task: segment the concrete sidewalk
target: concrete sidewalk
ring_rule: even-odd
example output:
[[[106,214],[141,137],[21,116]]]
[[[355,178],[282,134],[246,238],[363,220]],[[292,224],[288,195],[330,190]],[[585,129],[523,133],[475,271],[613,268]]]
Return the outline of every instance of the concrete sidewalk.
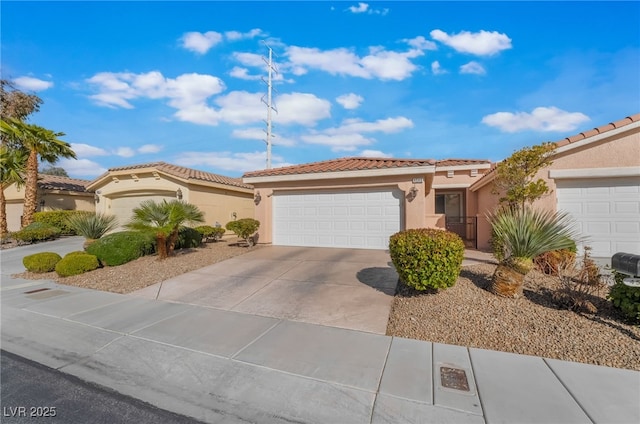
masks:
[[[44,280],[29,286],[10,280],[16,261],[12,256],[27,253],[2,251],[2,349],[150,403],[164,409],[213,423],[462,423],[560,423],[640,423],[640,372],[405,339],[186,304],[179,304],[58,285]],[[76,249],[61,243],[60,248]]]

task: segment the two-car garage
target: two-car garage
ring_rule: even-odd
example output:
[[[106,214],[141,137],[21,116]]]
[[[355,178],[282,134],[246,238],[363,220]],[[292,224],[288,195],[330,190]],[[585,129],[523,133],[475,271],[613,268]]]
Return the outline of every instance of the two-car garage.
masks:
[[[403,228],[402,217],[403,194],[399,189],[385,188],[361,190],[321,190],[282,192],[275,192],[273,196],[273,244],[278,245],[378,249],[386,249],[391,235]]]

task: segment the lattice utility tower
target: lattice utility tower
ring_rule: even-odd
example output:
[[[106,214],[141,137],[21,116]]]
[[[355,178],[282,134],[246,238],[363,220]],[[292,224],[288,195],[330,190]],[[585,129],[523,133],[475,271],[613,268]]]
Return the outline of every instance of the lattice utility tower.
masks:
[[[264,43],[268,50],[268,59],[263,57],[263,59],[267,65],[268,75],[267,80],[263,76],[261,79],[267,86],[267,93],[260,100],[267,106],[266,133],[266,137],[265,141],[267,146],[267,154],[266,165],[267,169],[271,169],[271,160],[272,138],[276,137],[272,134],[272,111],[277,113],[277,109],[273,102],[272,93],[275,89],[273,87],[273,74],[278,72],[273,60],[273,50],[266,43]]]

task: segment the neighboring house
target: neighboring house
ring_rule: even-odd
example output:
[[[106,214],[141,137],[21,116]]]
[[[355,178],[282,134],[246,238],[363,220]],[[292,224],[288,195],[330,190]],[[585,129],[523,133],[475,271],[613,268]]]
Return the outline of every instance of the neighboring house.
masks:
[[[241,218],[254,217],[253,187],[237,179],[162,162],[155,162],[112,168],[89,184],[88,188],[95,192],[95,212],[116,216],[121,227],[133,217],[132,211],[144,201],[149,200],[158,201],[180,199],[198,207],[205,214],[205,224],[213,226],[217,223],[223,226],[230,221]]]
[[[39,174],[38,186],[37,193],[38,211],[55,210],[73,210],[94,211],[94,193],[86,188],[92,181],[43,174]],[[8,230],[13,231],[20,230],[23,211],[25,190],[23,186],[19,188],[14,184],[5,189],[6,206]]]
[[[473,243],[476,229],[467,229],[465,218],[476,211],[475,199],[469,197],[469,187],[492,165],[487,160],[449,160],[369,158],[340,158],[339,159],[245,173],[243,180],[255,187],[256,217],[260,222],[259,242],[284,245],[386,249],[390,235],[402,229],[453,225],[452,229]]]
[[[552,165],[538,173],[537,178],[544,178],[550,189],[550,193],[536,202],[535,206],[551,210],[566,211],[573,217],[586,240],[582,244],[592,247],[591,255],[595,258],[610,258],[615,252],[626,252],[640,254],[640,113],[558,141]],[[484,212],[494,210],[498,203],[498,196],[491,194],[495,174],[492,170],[470,188],[477,197],[479,214],[478,225],[479,248],[489,248],[490,226],[484,216]]]
[[[369,248],[382,249],[387,247],[389,236],[402,229],[428,227],[445,228],[460,234],[468,245],[488,250],[491,233],[486,214],[497,209],[499,196],[492,193],[495,166],[488,161],[463,159],[436,160],[373,158],[356,157],[338,159],[244,173],[243,181],[255,186],[256,218],[260,220],[259,242],[280,245]],[[551,193],[535,203],[537,207],[568,211],[578,224],[594,257],[609,257],[620,251],[640,253],[640,113],[619,121],[558,141],[552,165],[538,174],[549,183]]]

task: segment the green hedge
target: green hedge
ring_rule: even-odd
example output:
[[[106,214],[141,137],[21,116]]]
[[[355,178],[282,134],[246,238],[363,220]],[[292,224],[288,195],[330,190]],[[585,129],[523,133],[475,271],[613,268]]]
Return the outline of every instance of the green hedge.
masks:
[[[226,232],[225,228],[220,227],[216,227],[204,225],[205,226],[200,226],[193,228],[197,231],[202,235],[203,241],[216,241],[220,240],[225,233]]]
[[[199,247],[202,243],[202,234],[194,228],[186,227],[181,227],[179,230],[178,239],[176,244],[175,249],[194,248]]]
[[[73,216],[78,216],[93,215],[93,212],[73,210],[55,210],[51,211],[36,212],[34,215],[34,222],[39,222],[51,225],[60,229],[62,235],[77,235],[76,230],[69,224],[69,218]]]
[[[460,273],[465,247],[461,238],[456,233],[435,229],[411,229],[394,234],[390,237],[389,248],[391,258],[400,278],[405,284],[418,290],[449,288],[454,285]]]
[[[61,231],[59,228],[46,223],[39,222],[35,222],[20,230],[12,233],[11,236],[19,242],[31,243],[45,241],[55,239],[61,235]]]
[[[81,253],[72,252],[72,254],[68,254],[57,263],[55,267],[56,273],[61,277],[67,277],[80,274],[97,269],[99,266],[98,258],[94,255],[85,253],[79,254]]]
[[[87,253],[97,256],[101,264],[108,266],[116,266],[126,263],[155,251],[155,236],[151,233],[132,231],[123,231],[104,236],[89,245],[86,249]]]
[[[23,259],[23,264],[28,271],[36,273],[41,273],[50,272],[55,270],[56,265],[62,258],[59,254],[52,252],[43,252],[25,256]]]
[[[633,287],[625,285],[622,281],[627,276],[623,274],[614,271],[614,275],[616,282],[611,288],[607,298],[612,301],[613,305],[622,312],[626,319],[632,322],[640,324],[640,287]]]

